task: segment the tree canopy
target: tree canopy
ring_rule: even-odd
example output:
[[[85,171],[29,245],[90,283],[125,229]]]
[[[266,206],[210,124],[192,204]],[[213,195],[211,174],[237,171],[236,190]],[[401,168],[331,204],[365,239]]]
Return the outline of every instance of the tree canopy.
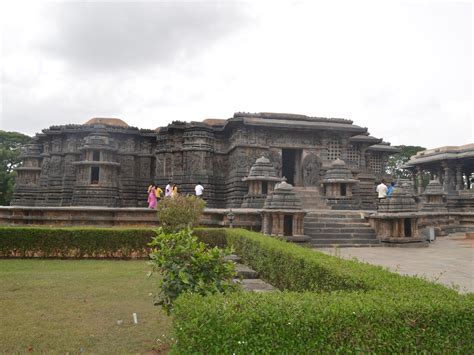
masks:
[[[397,178],[408,178],[410,175],[409,171],[402,168],[403,165],[408,162],[411,156],[416,155],[417,152],[425,150],[426,148],[419,146],[409,146],[401,145],[395,147],[401,150],[399,153],[394,154],[389,157],[386,169],[386,172]]]
[[[9,205],[13,193],[14,179],[16,174],[14,170],[21,162],[20,160],[21,146],[31,141],[32,138],[21,133],[15,132],[9,132],[0,130],[0,205]]]

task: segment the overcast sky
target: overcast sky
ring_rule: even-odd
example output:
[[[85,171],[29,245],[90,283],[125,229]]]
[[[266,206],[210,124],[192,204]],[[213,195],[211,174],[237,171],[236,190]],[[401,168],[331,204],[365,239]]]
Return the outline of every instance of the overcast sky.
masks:
[[[401,144],[431,147],[472,143],[474,134],[472,115],[472,6],[470,2],[322,1],[244,2],[202,1],[172,2],[152,1],[132,2],[62,1],[50,2],[2,1],[0,8],[1,37],[0,68],[0,128],[32,135],[52,125],[84,122],[93,117],[118,117],[135,127],[152,128],[166,125],[173,120],[198,121],[208,118],[229,118],[236,112],[281,112],[352,119],[355,124],[369,128],[371,134],[397,145]]]

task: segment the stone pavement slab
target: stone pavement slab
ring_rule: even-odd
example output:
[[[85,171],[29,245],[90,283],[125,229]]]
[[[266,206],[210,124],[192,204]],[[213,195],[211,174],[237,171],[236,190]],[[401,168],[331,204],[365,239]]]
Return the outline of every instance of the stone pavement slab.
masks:
[[[321,248],[317,250],[333,255],[348,259],[356,258],[360,261],[383,266],[392,271],[407,275],[417,275],[425,278],[431,281],[443,284],[449,287],[454,287],[463,293],[470,292],[474,292],[474,239],[466,238],[466,234],[452,234],[447,237],[440,237],[427,248],[366,248],[362,247],[354,248]]]

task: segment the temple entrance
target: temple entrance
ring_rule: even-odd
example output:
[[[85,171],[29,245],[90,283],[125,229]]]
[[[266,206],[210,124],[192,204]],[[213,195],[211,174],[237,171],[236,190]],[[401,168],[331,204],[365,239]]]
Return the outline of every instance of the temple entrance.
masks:
[[[284,218],[284,236],[292,236],[293,226],[293,216],[291,215],[285,215]]]
[[[282,177],[286,177],[286,182],[294,186],[301,186],[301,161],[302,149],[282,149]]]
[[[407,218],[405,219],[404,220],[404,233],[405,237],[411,237],[412,235],[411,230],[412,232],[411,219]]]

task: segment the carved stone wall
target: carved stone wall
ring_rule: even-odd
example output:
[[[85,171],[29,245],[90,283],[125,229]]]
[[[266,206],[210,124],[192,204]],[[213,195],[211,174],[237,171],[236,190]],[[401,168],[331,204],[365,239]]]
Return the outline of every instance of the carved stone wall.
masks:
[[[382,141],[368,135],[367,129],[352,124],[351,120],[322,118],[299,115],[264,113],[255,114],[237,113],[232,118],[218,122],[184,122],[176,121],[155,131],[128,127],[125,122],[115,119],[94,119],[83,125],[52,126],[36,136],[34,144],[25,147],[22,166],[18,171],[18,177],[13,201],[14,205],[60,206],[85,205],[116,207],[146,207],[147,187],[153,182],[164,189],[169,180],[177,184],[181,194],[194,194],[194,187],[199,181],[204,187],[204,197],[209,207],[222,208],[237,208],[241,206],[244,195],[248,192],[248,186],[242,179],[247,176],[253,163],[261,156],[267,157],[275,168],[278,177],[282,177],[282,169],[288,171],[288,164],[294,164],[294,183],[298,188],[321,189],[321,180],[333,160],[338,158],[345,159],[355,178],[359,176],[360,183],[354,190],[354,206],[371,207],[371,199],[376,199],[372,184],[383,170],[389,154],[382,149],[368,150],[372,143]],[[355,142],[350,141],[352,136],[358,136]]]

